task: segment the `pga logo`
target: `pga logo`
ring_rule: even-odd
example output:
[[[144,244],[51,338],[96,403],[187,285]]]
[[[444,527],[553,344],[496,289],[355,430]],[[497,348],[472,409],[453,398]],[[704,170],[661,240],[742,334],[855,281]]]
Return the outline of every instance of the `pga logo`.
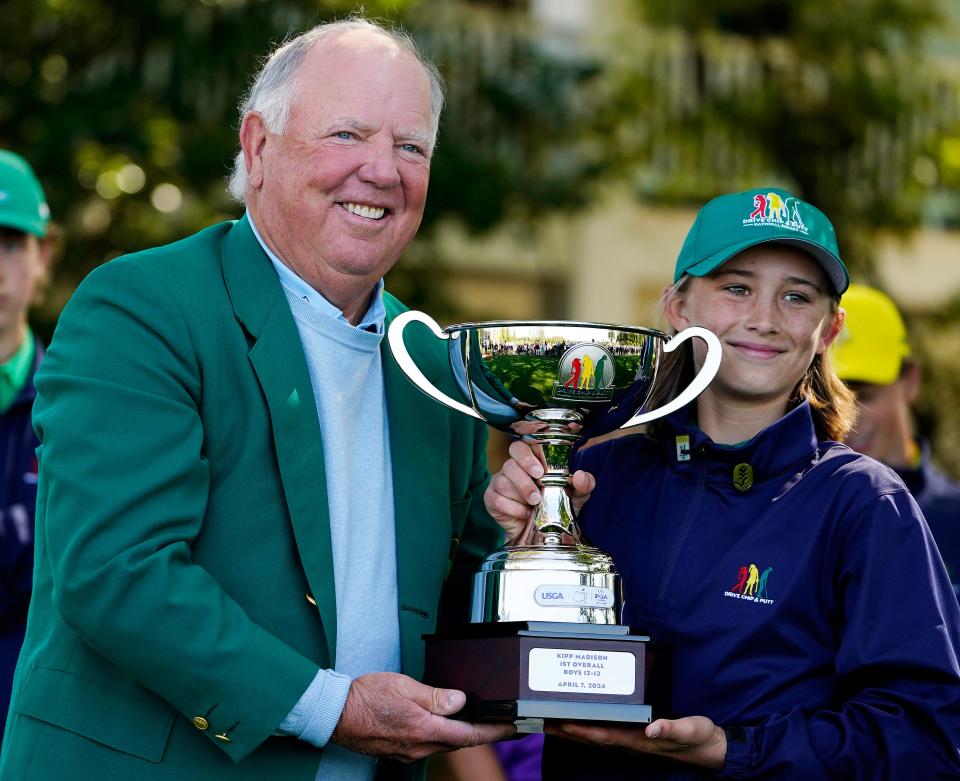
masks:
[[[597,589],[594,595],[594,601],[597,607],[608,607],[612,605],[613,601],[613,592],[607,589]]]

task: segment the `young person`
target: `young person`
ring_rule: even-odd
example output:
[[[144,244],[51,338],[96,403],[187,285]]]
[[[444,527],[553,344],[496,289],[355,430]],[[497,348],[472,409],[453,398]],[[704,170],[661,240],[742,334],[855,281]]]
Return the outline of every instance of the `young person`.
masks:
[[[893,472],[839,443],[854,420],[853,396],[832,371],[826,351],[844,323],[838,302],[849,281],[830,222],[819,210],[783,191],[768,189],[720,196],[703,206],[681,250],[672,287],[663,295],[664,314],[673,329],[704,326],[719,336],[724,354],[717,377],[695,404],[652,425],[644,434],[606,441],[579,451],[574,482],[581,503],[594,475],[597,483],[579,518],[587,538],[614,557],[626,587],[623,622],[672,646],[671,713],[647,725],[548,725],[543,778],[679,780],[714,778],[798,779],[951,778],[960,773],[958,756],[960,611],[933,541],[915,501]],[[542,469],[534,451],[519,441],[484,497],[489,510],[511,534],[526,517]],[[665,398],[702,360],[702,344],[698,342],[660,371],[667,381],[653,395]]]
[[[43,190],[27,161],[11,151],[0,150],[0,447],[2,471],[0,486],[0,737],[5,725],[15,667],[23,641],[32,581],[34,541],[34,517],[37,489],[37,461],[35,452],[38,442],[31,424],[31,413],[35,394],[33,378],[43,354],[43,346],[32,333],[27,321],[28,310],[47,272],[54,242],[49,230],[49,211]]]

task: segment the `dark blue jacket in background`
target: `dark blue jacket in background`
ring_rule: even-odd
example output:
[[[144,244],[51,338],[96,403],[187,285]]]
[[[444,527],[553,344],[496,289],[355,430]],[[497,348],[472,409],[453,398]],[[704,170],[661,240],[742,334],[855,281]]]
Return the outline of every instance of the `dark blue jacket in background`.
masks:
[[[2,455],[2,480],[0,484],[0,738],[5,724],[10,699],[13,675],[23,639],[32,585],[34,545],[34,523],[37,487],[37,461],[35,453],[38,441],[32,427],[31,415],[35,392],[33,377],[43,356],[43,346],[36,339],[34,362],[27,382],[12,404],[0,417],[0,451]]]
[[[614,558],[625,583],[625,623],[674,647],[671,683],[674,716],[705,715],[721,726],[733,727],[742,740],[729,743],[725,768],[712,773],[678,763],[547,739],[544,779],[665,779],[746,778],[771,779],[960,779],[957,745],[960,738],[960,610],[931,535],[914,500],[891,470],[837,443],[817,441],[808,404],[802,404],[741,448],[720,448],[698,429],[683,426],[687,413],[671,418],[659,443],[640,435],[603,443],[581,452],[575,465],[596,475],[598,485],[580,518],[587,537]]]
[[[936,541],[956,593],[960,595],[960,486],[940,472],[931,464],[928,450],[924,448],[921,464],[919,468],[910,470],[896,469],[897,473],[915,498]]]

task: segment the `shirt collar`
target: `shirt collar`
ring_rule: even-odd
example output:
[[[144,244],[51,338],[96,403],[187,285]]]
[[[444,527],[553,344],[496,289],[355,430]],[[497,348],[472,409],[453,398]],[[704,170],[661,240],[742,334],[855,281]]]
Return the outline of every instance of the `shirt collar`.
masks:
[[[729,482],[728,469],[739,463],[750,463],[757,481],[772,477],[794,468],[797,464],[817,455],[818,441],[809,402],[803,401],[747,442],[735,447],[717,445],[705,433],[690,422],[689,410],[685,408],[667,417],[672,432],[663,437],[663,442],[669,462],[682,470],[692,468],[692,464],[706,455],[722,480]],[[678,462],[678,444],[674,436],[689,437],[685,448],[694,458],[690,463]]]
[[[34,337],[31,330],[28,326],[22,343],[15,353],[5,362],[0,365],[0,411],[5,411],[13,402],[29,378],[35,351]]]
[[[246,216],[255,237],[275,267],[281,283],[286,290],[309,304],[325,315],[352,325],[340,309],[330,302],[278,258],[263,240],[258,231],[251,214],[247,211]],[[386,312],[382,296],[385,281],[381,278],[374,287],[368,308],[361,321],[356,327],[379,334],[383,334]]]

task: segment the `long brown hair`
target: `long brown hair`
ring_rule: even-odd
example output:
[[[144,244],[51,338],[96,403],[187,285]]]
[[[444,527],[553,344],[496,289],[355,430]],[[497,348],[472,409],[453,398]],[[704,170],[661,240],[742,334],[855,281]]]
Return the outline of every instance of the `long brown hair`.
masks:
[[[828,350],[815,357],[792,393],[789,408],[791,409],[805,400],[809,402],[816,432],[819,440],[842,441],[855,422],[856,412],[855,395],[834,372]],[[677,395],[680,390],[688,385],[695,375],[692,344],[687,343],[677,350],[662,355],[656,381],[646,405],[649,410],[661,407]],[[665,302],[678,293],[684,292],[689,285],[691,277],[685,274],[677,283],[665,291],[661,300]],[[659,439],[663,431],[662,419],[650,423],[647,432],[649,436]],[[831,316],[836,317],[840,309],[837,299],[831,299]]]

